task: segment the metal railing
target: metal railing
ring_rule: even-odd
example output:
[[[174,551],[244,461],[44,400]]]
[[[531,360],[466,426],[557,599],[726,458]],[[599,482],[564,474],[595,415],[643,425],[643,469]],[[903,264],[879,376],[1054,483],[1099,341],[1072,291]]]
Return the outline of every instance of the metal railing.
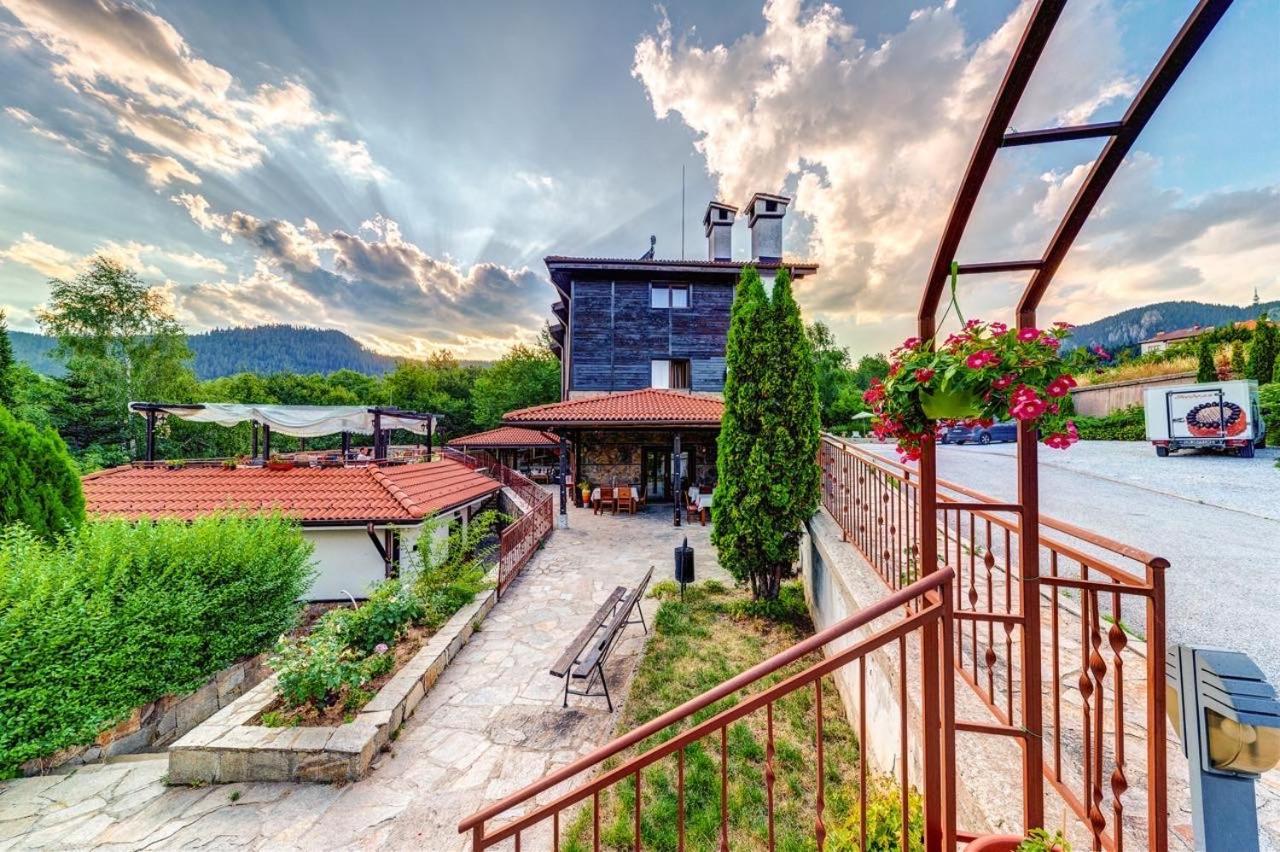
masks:
[[[553,528],[553,497],[548,491],[518,472],[500,463],[495,457],[484,451],[462,452],[446,446],[443,450],[444,457],[458,462],[488,475],[512,491],[524,506],[523,514],[503,529],[500,535],[497,593],[500,598]]]
[[[818,850],[825,847],[826,772],[823,744],[822,678],[858,661],[860,704],[858,736],[867,741],[866,660],[873,651],[897,649],[901,752],[893,762],[900,769],[897,784],[902,806],[902,848],[906,850],[911,816],[908,792],[917,787],[923,800],[924,844],[928,850],[955,849],[954,729],[911,724],[908,709],[908,638],[918,636],[921,646],[932,640],[941,652],[952,643],[952,569],[941,568],[874,604],[644,724],[590,754],[459,822],[459,833],[471,833],[473,852],[504,844],[519,851],[526,839],[544,840],[548,849],[559,851],[565,812],[590,807],[591,848],[601,848],[601,793],[619,785],[634,784],[631,844],[636,851],[642,848],[643,770],[665,759],[675,762],[677,802],[674,815],[680,851],[686,848],[685,764],[688,747],[704,739],[716,743],[719,756],[719,850],[729,850],[729,726],[753,713],[764,713],[766,733],[763,763],[758,781],[766,789],[764,817],[769,849],[774,848],[775,795],[792,793],[775,790],[774,706],[780,699],[804,689],[813,690],[816,764],[813,768],[816,795],[812,829]],[[952,718],[953,680],[945,667],[918,666],[913,674],[923,693],[937,702],[944,718]],[[912,777],[907,753],[910,737],[918,737],[926,756],[942,769],[939,784]],[[773,674],[847,636],[849,644],[776,683],[763,688]],[[858,811],[862,848],[866,848],[868,769],[864,750],[859,757]],[[854,632],[906,608],[899,619],[859,639]],[[624,760],[624,753],[656,734],[672,736]],[[703,710],[729,698],[732,705],[702,722],[696,720]],[[555,794],[557,785],[567,785],[568,791]]]
[[[823,506],[891,591],[903,588],[921,576],[921,535],[936,535],[938,562],[956,570],[953,605],[956,624],[951,651],[954,670],[986,707],[990,719],[954,721],[957,731],[1010,736],[1028,751],[1052,789],[1079,818],[1093,848],[1122,850],[1127,842],[1155,850],[1167,849],[1166,730],[1164,677],[1165,623],[1164,559],[1081,528],[1043,516],[1039,517],[1039,565],[1019,565],[1021,508],[940,479],[937,484],[937,516],[930,533],[919,516],[919,480],[912,469],[837,438],[825,436],[820,452]],[[1147,813],[1134,815],[1125,809],[1132,777],[1145,778]],[[1039,636],[1041,666],[1024,666],[1019,646],[1027,634]],[[1023,585],[1041,605],[1022,612]],[[1145,755],[1136,755],[1130,743],[1145,737]]]

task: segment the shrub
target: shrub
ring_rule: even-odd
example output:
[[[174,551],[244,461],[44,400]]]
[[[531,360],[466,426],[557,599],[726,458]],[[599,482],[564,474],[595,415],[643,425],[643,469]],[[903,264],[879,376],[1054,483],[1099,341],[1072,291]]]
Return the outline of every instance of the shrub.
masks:
[[[90,521],[50,543],[18,524],[0,533],[0,720],[0,774],[11,774],[21,762],[89,741],[140,705],[167,694],[189,692],[235,660],[260,652],[296,623],[300,598],[310,582],[310,547],[294,524],[278,517],[241,518],[221,516],[191,521]]]
[[[1214,348],[1208,339],[1202,339],[1198,346],[1198,357],[1196,381],[1203,383],[1214,382],[1217,378],[1217,369],[1214,359]]]
[[[342,612],[339,635],[344,643],[365,654],[372,653],[379,644],[393,644],[410,623],[421,620],[425,614],[421,601],[412,591],[397,580],[389,580],[379,584],[364,604],[357,608],[331,611],[330,617]]]
[[[1259,403],[1262,417],[1268,429],[1266,440],[1268,446],[1280,446],[1280,382],[1274,382],[1263,386],[1259,390]]]
[[[893,775],[868,777],[866,820],[866,850],[896,850],[901,848],[902,822],[901,788]],[[914,788],[908,790],[908,849],[912,852],[923,852],[923,802],[921,794]],[[833,848],[858,849],[861,837],[859,821],[859,807],[851,807],[847,821],[834,827],[832,833]]]
[[[1145,439],[1145,416],[1142,406],[1133,406],[1101,417],[1079,417],[1075,421],[1081,439],[1089,440],[1140,441]]]
[[[319,626],[305,637],[283,637],[277,644],[269,663],[277,675],[280,692],[289,706],[294,707],[307,703],[323,706],[330,704],[334,696],[345,688],[355,688],[366,680],[364,661],[356,651],[348,647],[330,621]]]
[[[415,565],[409,567],[414,592],[425,607],[424,622],[430,627],[439,627],[486,586],[486,579],[498,542],[494,533],[499,523],[505,519],[501,513],[489,510],[476,515],[466,526],[456,522],[447,526],[448,534],[444,544],[440,544],[436,534],[443,522],[435,522],[422,532],[413,556]]]
[[[42,538],[51,539],[68,528],[78,526],[85,518],[84,502],[78,470],[61,438],[50,428],[39,429],[15,418],[0,406],[0,526],[20,521]]]

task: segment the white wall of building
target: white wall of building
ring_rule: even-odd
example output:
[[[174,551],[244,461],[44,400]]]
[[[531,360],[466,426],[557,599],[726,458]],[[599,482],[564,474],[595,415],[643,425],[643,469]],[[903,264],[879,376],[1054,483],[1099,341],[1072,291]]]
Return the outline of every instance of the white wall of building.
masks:
[[[315,577],[305,598],[310,601],[346,600],[352,597],[362,599],[367,597],[373,585],[385,578],[385,565],[365,526],[345,527],[305,526],[303,530],[304,537],[313,544]],[[394,527],[400,531],[402,561],[407,561],[420,536],[430,521],[421,524]],[[449,512],[449,518],[466,522],[478,511],[483,499]],[[435,531],[436,538],[442,545],[448,536],[447,525],[440,524]],[[386,525],[375,525],[374,532],[380,542],[384,540]]]

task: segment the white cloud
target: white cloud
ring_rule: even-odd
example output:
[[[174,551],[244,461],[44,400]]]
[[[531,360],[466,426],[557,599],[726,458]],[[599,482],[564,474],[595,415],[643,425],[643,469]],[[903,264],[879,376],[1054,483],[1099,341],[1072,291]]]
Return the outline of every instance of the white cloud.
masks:
[[[516,179],[527,187],[536,191],[549,191],[554,189],[556,185],[555,180],[550,175],[540,174],[524,171],[518,171],[514,174]]]
[[[170,200],[185,209],[193,221],[204,231],[210,231],[221,232],[220,236],[223,242],[230,244],[232,240],[231,235],[223,230],[226,224],[225,216],[212,212],[209,201],[202,195],[198,193],[181,193],[175,196],[171,196]]]
[[[692,130],[722,198],[741,204],[753,191],[794,190],[796,216],[788,249],[821,261],[820,275],[800,283],[798,294],[808,310],[829,320],[861,350],[881,348],[909,333],[924,278],[974,140],[1029,15],[1031,2],[1024,0],[992,34],[976,42],[968,37],[951,2],[917,9],[901,31],[876,41],[859,34],[833,5],[771,0],[763,6],[764,29],[727,44],[704,46],[673,32],[667,17],[636,45],[633,74],[644,85],[658,118],[676,116]],[[1087,0],[1067,7],[1013,122],[1019,130],[1094,120],[1099,110],[1134,94],[1135,83],[1125,75],[1121,31],[1111,0]],[[961,260],[1012,259],[1038,255],[1088,168],[1087,164],[1058,174],[1029,173],[1002,155],[994,168],[961,249]],[[1169,218],[1216,218],[1227,227],[1203,232],[1220,251],[1262,220],[1242,207],[1172,196],[1142,211],[1111,212],[1108,238],[1137,246],[1138,255],[1120,265],[1090,266],[1083,260],[1102,231],[1091,225],[1059,275],[1056,292],[1090,279],[1092,303],[1075,302],[1081,321],[1129,305],[1145,270],[1162,255],[1139,242],[1137,224],[1156,234]],[[1211,272],[1212,253],[1183,256],[1199,279],[1240,293],[1242,283]],[[1007,310],[1014,296],[1010,282],[983,282],[991,296],[973,297],[979,311]],[[1125,168],[1137,198],[1158,193],[1151,166],[1135,168],[1132,162]]]
[[[233,175],[260,165],[275,134],[330,124],[338,119],[318,109],[313,92],[299,80],[284,79],[251,87],[238,80],[231,72],[200,57],[175,28],[160,15],[125,0],[0,0],[24,29],[8,33],[7,41],[24,50],[44,49],[51,56],[51,70],[56,79],[85,98],[95,115],[109,116],[102,129],[145,143],[158,154],[132,154],[129,159],[145,168],[150,184],[160,187],[175,179],[198,184],[197,170]],[[340,149],[346,156],[339,166],[374,180],[384,173],[373,162],[362,141],[334,140],[330,156]]]
[[[372,156],[363,140],[352,141],[334,138],[327,131],[320,131],[315,136],[315,141],[323,150],[332,165],[349,175],[359,180],[374,182],[386,181],[390,176],[386,170],[374,162]]]
[[[23,233],[20,239],[11,244],[7,249],[0,250],[0,261],[6,261],[24,265],[48,277],[64,278],[74,276],[77,270],[76,265],[77,257],[72,253],[37,239],[32,233]]]
[[[201,177],[187,169],[181,162],[167,155],[143,154],[129,150],[126,154],[127,159],[145,168],[147,177],[148,183],[157,188],[162,188],[172,181],[177,180],[196,185],[201,184]]]
[[[75,153],[84,153],[83,149],[64,134],[49,128],[27,110],[16,107],[6,107],[3,112],[11,119],[23,125],[33,134],[41,138],[54,142]]]

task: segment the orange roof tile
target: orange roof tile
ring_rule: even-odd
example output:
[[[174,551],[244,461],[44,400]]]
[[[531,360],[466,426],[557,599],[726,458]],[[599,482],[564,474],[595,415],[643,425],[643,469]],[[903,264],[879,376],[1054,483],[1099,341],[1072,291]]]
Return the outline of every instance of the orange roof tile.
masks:
[[[516,410],[506,414],[503,421],[547,426],[597,424],[620,425],[674,425],[719,426],[724,412],[724,402],[718,398],[662,389],[644,389],[633,391],[573,400]]]
[[[415,521],[441,510],[453,508],[497,491],[500,483],[456,461],[445,459],[430,462],[381,467],[296,468],[280,471],[244,466],[233,469],[193,466],[177,469],[120,467],[91,474],[83,479],[86,507],[91,514],[132,519],[147,517],[171,517],[190,519],[220,511],[278,511],[306,523],[349,521]]]
[[[448,446],[461,447],[513,447],[558,446],[559,441],[555,436],[538,430],[511,426],[501,426],[494,429],[453,439],[448,442]]]

